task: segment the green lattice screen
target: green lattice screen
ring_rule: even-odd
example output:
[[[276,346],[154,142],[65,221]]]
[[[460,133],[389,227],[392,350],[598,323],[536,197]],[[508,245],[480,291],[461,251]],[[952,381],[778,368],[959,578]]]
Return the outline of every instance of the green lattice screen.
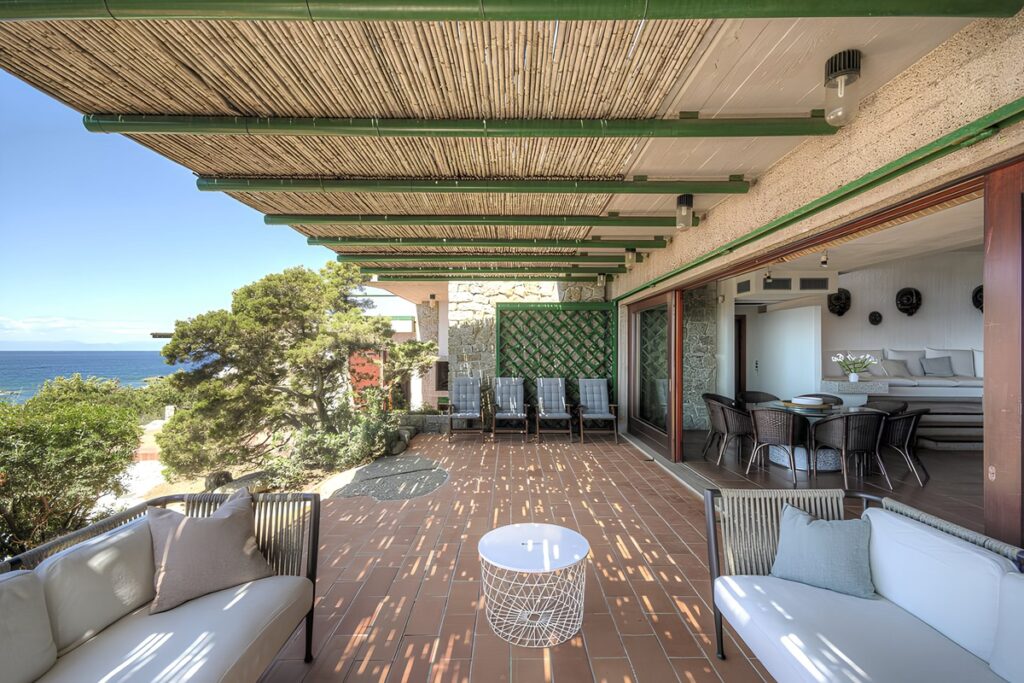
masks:
[[[552,304],[498,303],[496,309],[496,362],[497,376],[524,376],[526,400],[531,404],[536,404],[535,381],[537,377],[566,377],[567,401],[578,403],[578,377],[608,378],[613,402],[616,371],[617,329],[614,304],[602,302]]]

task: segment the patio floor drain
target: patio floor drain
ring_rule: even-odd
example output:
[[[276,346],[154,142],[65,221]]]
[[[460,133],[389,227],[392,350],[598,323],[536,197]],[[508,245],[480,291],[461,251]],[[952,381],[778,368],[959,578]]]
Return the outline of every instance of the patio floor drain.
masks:
[[[378,500],[396,500],[409,499],[430,493],[437,489],[447,481],[448,472],[432,460],[420,457],[398,456],[386,456],[360,468],[356,471],[351,482],[335,490],[329,497],[336,498],[370,496]]]

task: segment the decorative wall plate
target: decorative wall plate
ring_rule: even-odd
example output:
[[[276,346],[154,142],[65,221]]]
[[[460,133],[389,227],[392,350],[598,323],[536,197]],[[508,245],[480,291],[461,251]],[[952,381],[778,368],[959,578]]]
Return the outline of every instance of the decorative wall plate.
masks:
[[[879,325],[882,321],[883,317],[881,313],[877,311],[872,311],[868,317],[870,324],[875,326]]]
[[[829,312],[841,317],[850,309],[852,297],[848,289],[840,288],[836,292],[828,295],[827,301],[827,305]]]
[[[896,306],[899,311],[909,316],[913,316],[920,308],[922,304],[922,296],[920,291],[916,289],[907,287],[899,290],[896,296]]]
[[[973,306],[979,310],[979,311],[983,311],[983,285],[978,285],[980,286],[975,287],[971,295],[971,299]]]

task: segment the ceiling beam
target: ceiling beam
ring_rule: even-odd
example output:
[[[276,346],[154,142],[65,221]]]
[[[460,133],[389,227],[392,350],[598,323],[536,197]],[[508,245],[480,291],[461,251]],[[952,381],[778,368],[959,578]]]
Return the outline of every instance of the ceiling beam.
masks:
[[[6,0],[0,4],[0,20],[112,19],[191,20],[392,21],[460,21],[583,20],[653,20],[657,19],[928,16],[985,17],[1009,17],[1021,9],[1020,0],[714,0],[594,0],[567,2],[524,2],[520,0],[381,0],[275,0],[271,2],[254,2],[250,0],[98,0]]]
[[[406,282],[429,281],[458,281],[462,280],[485,281],[544,281],[565,282],[598,283],[598,276],[578,277],[555,275],[510,275],[489,277],[477,275],[466,275],[456,272],[450,275],[431,274],[415,275],[386,275],[376,276],[374,282]]]
[[[674,228],[676,224],[675,216],[589,216],[567,215],[425,215],[296,214],[268,214],[263,217],[266,225],[289,225],[418,226],[444,225],[449,226],[489,226],[606,227]]]
[[[360,266],[361,273],[384,275],[446,274],[455,272],[461,275],[535,274],[593,275],[602,274],[619,274],[627,272],[627,268],[622,266],[578,267],[573,266],[561,268],[553,266],[523,267],[446,267],[398,267],[392,268]]]
[[[339,262],[356,263],[383,262],[408,263],[468,263],[513,262],[588,264],[602,263],[617,264],[625,264],[625,257],[620,255],[574,255],[519,253],[509,254],[466,254],[432,253],[415,254],[401,253],[361,253],[357,254],[340,254],[336,257]]]
[[[434,238],[354,237],[309,237],[306,242],[311,246],[346,247],[356,246],[417,247],[474,247],[483,249],[490,248],[548,248],[571,249],[657,249],[666,248],[667,242],[663,239],[635,240],[607,239],[565,240],[553,239],[530,239]]]
[[[97,133],[262,136],[412,137],[431,138],[658,138],[820,136],[834,134],[838,129],[826,123],[822,112],[810,116],[798,117],[745,118],[605,119],[417,119],[246,117],[242,116],[174,116],[162,115],[90,114],[82,117],[86,130]]]
[[[680,180],[648,181],[533,179],[500,180],[488,179],[396,179],[392,178],[358,179],[265,178],[198,177],[197,184],[198,190],[247,193],[280,192],[315,193],[444,193],[601,194],[742,194],[748,191],[750,184],[737,175],[727,180]]]

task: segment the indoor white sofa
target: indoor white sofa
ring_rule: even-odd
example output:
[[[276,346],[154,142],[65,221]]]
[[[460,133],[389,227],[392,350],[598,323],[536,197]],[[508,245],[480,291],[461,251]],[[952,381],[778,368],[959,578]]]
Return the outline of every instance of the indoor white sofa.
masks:
[[[254,497],[258,543],[276,575],[195,598],[165,612],[149,614],[149,604],[154,598],[154,564],[152,540],[145,514],[145,504],[0,565],[0,680],[4,683],[125,683],[129,682],[250,683],[257,680],[302,621],[306,619],[307,662],[310,657],[311,623],[315,577],[319,497],[313,494],[261,494]],[[148,502],[159,506],[183,502],[187,515],[204,516],[212,512],[227,495],[202,494],[193,496],[170,496]]]
[[[718,575],[720,564],[714,532],[709,531],[715,613],[719,639],[719,656],[723,656],[721,616],[779,682],[970,682],[1001,681],[1024,683],[1024,576],[1018,571],[1022,550],[947,523],[889,499],[863,512],[870,525],[870,569],[877,597],[864,599],[758,573],[774,559],[781,505],[786,502],[819,516],[830,508],[842,515],[843,491],[770,491],[746,505],[743,494],[711,491],[705,495],[710,510],[718,504],[722,526],[724,575]]]
[[[841,349],[824,351],[822,362],[822,379],[833,381],[844,381],[848,378],[831,358],[837,353],[857,355],[869,354],[879,360],[901,360],[906,362],[910,374],[891,375],[886,372],[881,363],[872,366],[869,371],[861,374],[861,380],[880,382],[888,386],[888,396],[911,398],[978,398],[983,396],[984,378],[983,351],[971,349],[943,349],[931,348],[904,350],[886,349],[850,350]],[[921,364],[921,358],[933,358],[947,356],[951,358],[954,375],[950,377],[926,376]]]

